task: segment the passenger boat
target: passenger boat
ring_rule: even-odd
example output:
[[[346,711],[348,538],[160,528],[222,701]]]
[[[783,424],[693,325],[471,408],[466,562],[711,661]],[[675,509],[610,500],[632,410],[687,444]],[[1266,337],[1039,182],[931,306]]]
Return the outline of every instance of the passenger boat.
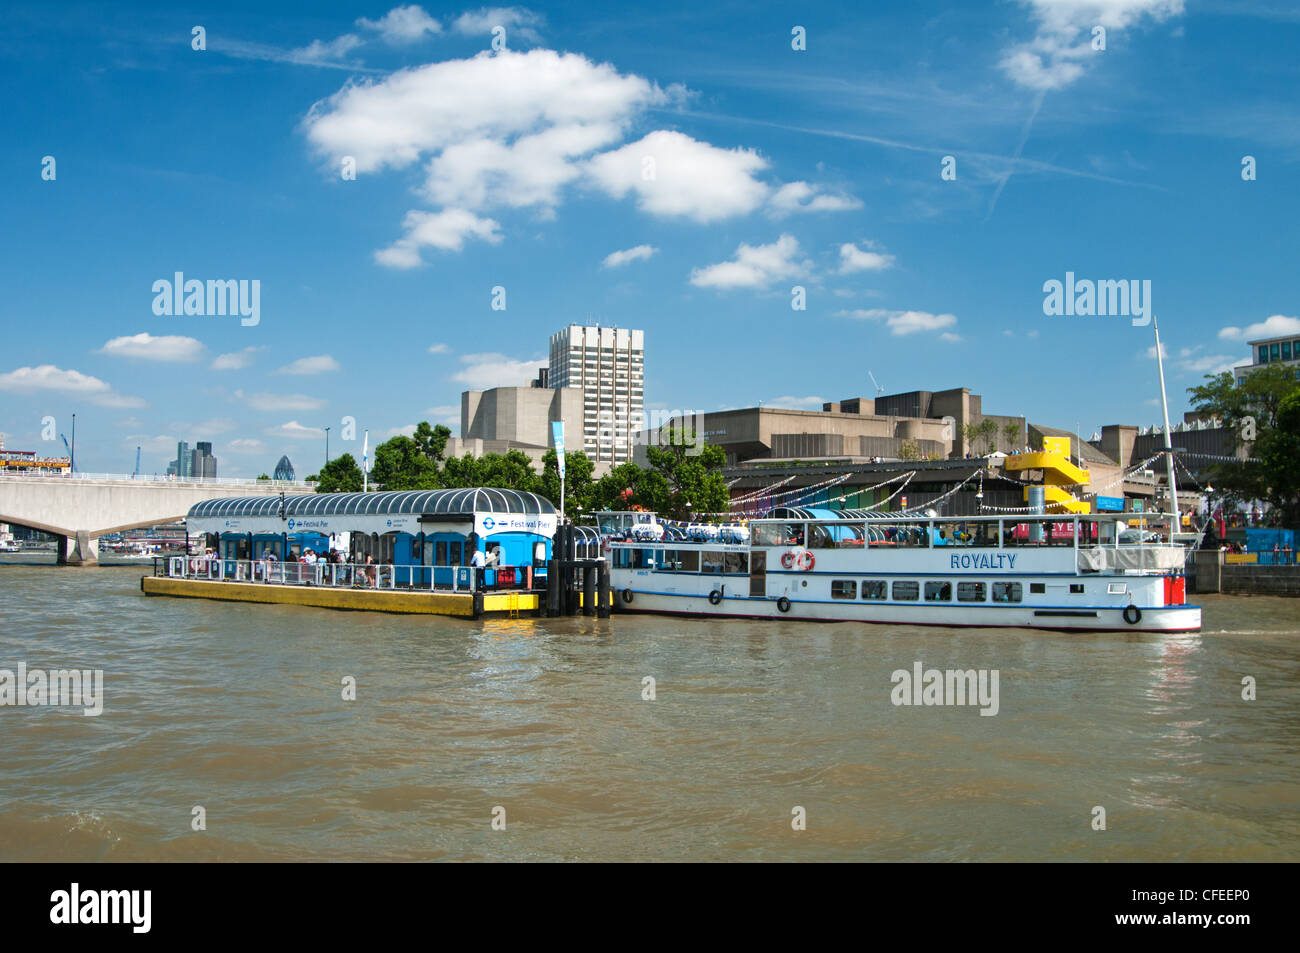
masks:
[[[651,514],[599,519],[618,609],[625,611],[731,617],[930,625],[1192,633],[1201,629],[1201,607],[1186,604],[1183,547],[1154,541],[1128,542],[1123,514],[949,517],[888,514],[873,511],[782,508],[748,524],[748,539],[732,542],[666,527]]]

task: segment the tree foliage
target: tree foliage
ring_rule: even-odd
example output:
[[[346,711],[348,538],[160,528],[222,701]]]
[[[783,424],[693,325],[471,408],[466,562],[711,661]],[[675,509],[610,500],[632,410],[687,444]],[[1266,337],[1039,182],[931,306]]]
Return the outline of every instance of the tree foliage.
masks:
[[[351,454],[345,453],[326,464],[320,472],[316,492],[321,493],[352,492],[361,492],[363,485],[363,476],[360,468]]]

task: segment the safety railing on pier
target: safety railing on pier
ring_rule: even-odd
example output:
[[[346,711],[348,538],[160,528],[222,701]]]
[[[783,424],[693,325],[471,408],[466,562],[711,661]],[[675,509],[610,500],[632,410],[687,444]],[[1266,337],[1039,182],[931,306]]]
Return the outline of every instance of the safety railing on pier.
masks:
[[[279,561],[275,560],[246,560],[215,557],[169,556],[154,558],[154,576],[220,582],[237,582],[276,585],[292,585],[342,588],[471,592],[477,589],[506,590],[531,589],[535,583],[531,567],[482,568],[470,566],[440,566]],[[535,580],[544,586],[544,575]]]

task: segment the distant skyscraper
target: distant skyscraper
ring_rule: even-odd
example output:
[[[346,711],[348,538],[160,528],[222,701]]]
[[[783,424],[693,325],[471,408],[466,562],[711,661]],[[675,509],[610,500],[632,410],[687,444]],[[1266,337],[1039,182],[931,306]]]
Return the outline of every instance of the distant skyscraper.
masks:
[[[287,455],[283,455],[280,459],[275,468],[273,474],[273,479],[278,480],[286,480],[291,481],[295,480],[295,471],[293,466]]]
[[[192,455],[189,446],[187,442],[177,442],[176,476],[181,477],[188,477],[192,475]]]
[[[212,446],[211,442],[196,442],[196,448],[191,452],[190,475],[201,478],[215,478],[217,474],[217,458],[211,454]]]
[[[571,325],[550,337],[547,382],[551,388],[577,387],[583,390],[583,431],[580,444],[576,435],[566,434],[566,444],[576,450],[580,446],[593,461],[617,464],[632,460],[633,436],[643,427],[644,403],[644,331]]]

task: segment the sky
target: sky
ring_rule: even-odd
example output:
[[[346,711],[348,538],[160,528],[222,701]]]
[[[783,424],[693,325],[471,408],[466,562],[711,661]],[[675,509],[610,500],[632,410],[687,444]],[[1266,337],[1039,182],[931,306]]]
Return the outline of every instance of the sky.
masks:
[[[863,395],[960,387],[982,395],[984,410],[1089,434],[1107,423],[1158,424],[1161,415],[1151,326],[1132,314],[1045,314],[1050,281],[1133,281],[1161,325],[1172,418],[1189,408],[1186,388],[1248,359],[1247,338],[1299,332],[1300,4],[1179,0],[1008,0],[999,3],[748,3],[554,4],[491,8],[363,3],[62,6],[8,4],[0,9],[0,79],[7,103],[0,160],[0,426],[8,447],[59,455],[77,414],[77,470],[114,473],[163,472],[178,442],[212,441],[221,476],[258,476],[287,453],[301,476],[316,472],[326,456],[371,446],[424,420],[458,429],[461,390],[526,383],[546,361],[548,335],[573,322],[645,329],[646,407],[702,411],[758,405],[806,408]],[[245,282],[245,314],[209,305],[206,282]],[[169,284],[177,273],[205,289],[177,314]]]

